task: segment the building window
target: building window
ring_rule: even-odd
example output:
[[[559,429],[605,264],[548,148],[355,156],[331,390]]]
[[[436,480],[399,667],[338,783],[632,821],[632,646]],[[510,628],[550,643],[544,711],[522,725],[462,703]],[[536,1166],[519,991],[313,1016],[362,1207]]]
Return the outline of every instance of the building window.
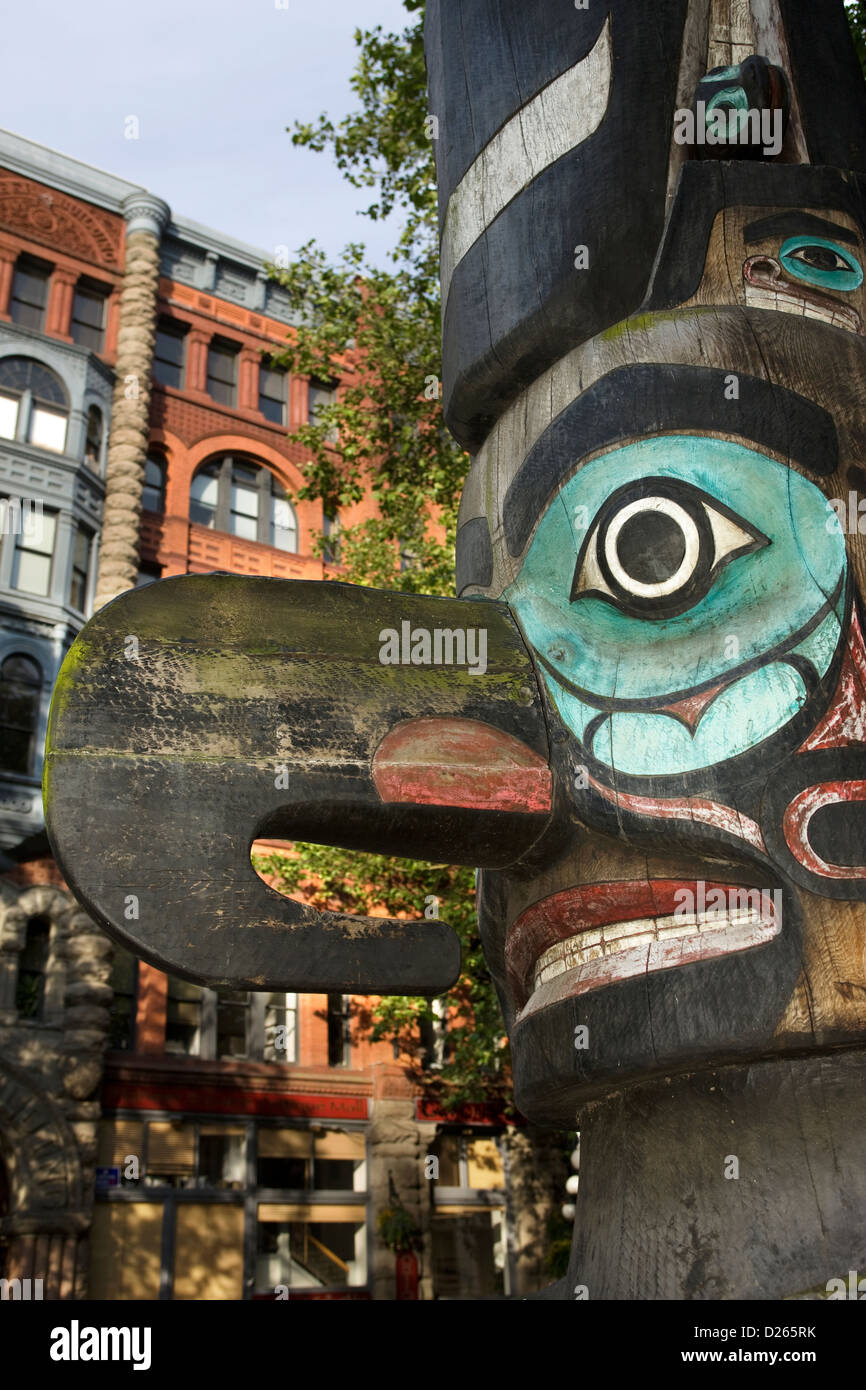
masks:
[[[73,301],[71,335],[76,343],[97,353],[102,352],[104,347],[106,309],[109,291],[104,287],[83,279],[76,285]]]
[[[213,400],[221,404],[232,407],[236,406],[238,345],[221,339],[213,339],[209,345],[207,367],[207,391]]]
[[[167,318],[160,318],[157,327],[152,373],[155,380],[161,385],[183,390],[185,351],[185,338],[188,330],[187,325]]]
[[[69,597],[70,606],[80,612],[84,612],[87,604],[88,586],[92,540],[92,533],[84,527],[77,525],[73,544],[72,569]]]
[[[335,384],[311,378],[308,385],[308,423],[314,426],[320,423],[323,410],[336,402],[337,392]],[[338,434],[335,426],[331,426],[327,431],[326,436],[327,442],[337,443]]]
[[[147,456],[145,471],[145,479],[142,494],[142,509],[158,514],[165,513],[165,493],[167,466],[165,457],[159,453],[153,452]]]
[[[350,998],[341,994],[327,994],[328,1061],[330,1066],[348,1066],[350,1062],[350,1015],[349,1010]]]
[[[110,1049],[132,1051],[134,1047],[138,961],[132,953],[115,944],[110,982],[113,992],[113,996],[110,1010],[109,1033],[107,1045]]]
[[[190,519],[193,523],[213,529],[227,529],[227,526],[217,527],[217,516],[221,470],[219,462],[211,462],[199,469],[192,480],[190,499]]]
[[[248,992],[221,987],[216,990],[217,1030],[217,1058],[228,1058],[245,1059],[248,1055],[248,1024],[250,1009],[250,1000]]]
[[[271,475],[270,522],[270,545],[289,553],[298,553],[298,527],[296,514],[283,488],[274,475]]]
[[[200,986],[168,975],[166,1014],[166,1029],[164,1050],[168,1055],[200,1056],[203,990]]]
[[[504,1169],[497,1139],[487,1134],[452,1132],[439,1133],[430,1150],[439,1160],[438,1178],[434,1186],[434,1207],[432,1224],[434,1295],[439,1298],[506,1296],[510,1293],[507,1248]]]
[[[245,1128],[240,1125],[233,1125],[200,1123],[199,1128],[197,1186],[225,1190],[238,1190],[245,1186]]]
[[[42,514],[34,516],[32,526],[23,529],[15,538],[15,545],[10,582],[12,588],[38,596],[46,597],[50,594],[56,529],[56,513],[43,510]]]
[[[264,1061],[291,1063],[297,1062],[297,993],[272,993],[265,996],[264,1031]]]
[[[36,738],[39,722],[43,677],[42,669],[34,660],[22,654],[13,654],[5,658],[0,669],[0,765],[6,771],[28,776],[32,771]]]
[[[88,410],[86,434],[85,455],[85,460],[96,473],[101,471],[104,430],[103,415],[101,409],[95,405],[91,405]]]
[[[296,1290],[335,1289],[359,1286],[366,1282],[366,1231],[362,1203],[367,1189],[366,1149],[364,1132],[343,1132],[319,1128],[305,1129],[259,1124],[257,1131],[257,1180],[259,1188],[274,1194],[267,1202],[259,1202],[257,1209],[258,1236],[257,1240],[256,1291],[270,1294],[280,1283]],[[311,1192],[332,1198],[324,1208],[309,1201]],[[286,1195],[276,1201],[277,1191]]]
[[[257,541],[259,533],[260,495],[258,485],[258,469],[237,463],[232,468],[230,499],[229,529],[232,534],[246,540]]]
[[[196,1176],[196,1127],[194,1123],[170,1120],[148,1123],[146,1129],[145,1185],[150,1186],[170,1186],[183,1189],[195,1186]]]
[[[15,356],[0,359],[0,435],[9,438],[21,438],[38,447],[62,453],[65,447],[68,412],[68,400],[66,391],[58,376],[46,366],[32,358]]]
[[[340,563],[340,521],[338,516],[332,519],[325,514],[323,518],[322,531],[324,541],[322,554],[324,563],[330,565],[336,565]]]
[[[28,256],[20,256],[16,264],[10,302],[10,315],[14,323],[43,332],[50,276],[52,268],[50,264]]]
[[[289,553],[298,553],[298,528],[297,517],[282,485],[270,471],[251,460],[236,456],[226,456],[208,462],[199,469],[192,480],[190,499],[190,519],[193,523],[232,534],[248,541],[269,545]]]
[[[6,394],[0,391],[0,438],[12,440],[16,439],[18,422],[20,400],[18,396]]]
[[[270,1190],[304,1191],[310,1188],[312,1179],[312,1135],[309,1130],[260,1126],[258,1133],[257,1160],[257,1183],[259,1187]]]
[[[285,369],[276,368],[262,363],[259,369],[259,409],[268,421],[278,425],[285,426],[287,422],[287,390],[288,376]]]
[[[46,976],[50,942],[50,924],[45,917],[34,917],[28,922],[24,948],[19,958],[16,998],[16,1007],[21,1018],[41,1020],[43,1014]]]
[[[362,1285],[366,1278],[366,1227],[360,1212],[347,1212],[348,1220],[317,1221],[314,1205],[301,1212],[302,1220],[285,1220],[279,1206],[260,1204],[258,1208],[258,1226],[256,1272],[256,1289],[270,1292],[280,1284],[296,1290],[337,1289]]]

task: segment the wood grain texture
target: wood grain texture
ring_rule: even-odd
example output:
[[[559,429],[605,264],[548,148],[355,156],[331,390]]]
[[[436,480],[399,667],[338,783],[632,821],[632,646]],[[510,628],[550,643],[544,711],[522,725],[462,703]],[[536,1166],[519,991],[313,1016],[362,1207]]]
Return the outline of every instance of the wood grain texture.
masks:
[[[866,1132],[862,1120],[862,1094],[866,1071],[866,1058],[861,1052],[720,1069],[622,1092],[586,1108],[581,1120],[581,1182],[573,1252],[565,1288],[586,1284],[590,1299],[669,1299],[698,1301],[784,1299],[825,1288],[828,1280],[866,1265],[862,1213],[866,1206]],[[725,1177],[731,1156],[738,1160],[739,1177]]]
[[[46,816],[54,851],[73,891],[105,928],[158,967],[210,984],[313,991],[440,992],[460,968],[456,941],[444,923],[367,919],[316,911],[281,897],[258,879],[249,862],[249,846],[256,837],[302,839],[468,864],[512,862],[540,836],[550,816],[545,731],[532,665],[505,607],[382,593],[336,584],[190,575],[126,594],[91,618],[67,657],[55,692],[46,755]],[[443,663],[385,665],[381,660],[384,632],[406,624],[411,633],[484,633],[485,670]],[[378,746],[402,727],[403,773],[417,789],[414,798],[380,796],[372,767]],[[479,765],[473,777],[464,739],[460,779],[433,765],[432,748],[445,748],[453,728],[476,731]],[[105,855],[89,853],[107,813],[112,826]],[[427,723],[437,736],[418,739],[412,730]]]

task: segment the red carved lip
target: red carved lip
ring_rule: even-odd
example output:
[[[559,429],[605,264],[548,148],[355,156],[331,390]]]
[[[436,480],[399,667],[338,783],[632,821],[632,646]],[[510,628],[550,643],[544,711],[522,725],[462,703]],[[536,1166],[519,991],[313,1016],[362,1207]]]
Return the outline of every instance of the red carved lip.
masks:
[[[518,1022],[553,1003],[642,974],[668,969],[762,945],[781,932],[780,900],[769,888],[747,888],[730,883],[671,880],[630,880],[574,886],[529,906],[511,926],[506,942],[505,957],[513,997],[519,1009]],[[562,943],[571,945],[562,953],[554,949]],[[612,930],[629,923],[629,931]]]
[[[473,719],[425,716],[406,721],[388,732],[375,752],[372,769],[374,782],[382,801],[526,813],[550,813],[552,796],[552,776],[546,761],[508,733]]]

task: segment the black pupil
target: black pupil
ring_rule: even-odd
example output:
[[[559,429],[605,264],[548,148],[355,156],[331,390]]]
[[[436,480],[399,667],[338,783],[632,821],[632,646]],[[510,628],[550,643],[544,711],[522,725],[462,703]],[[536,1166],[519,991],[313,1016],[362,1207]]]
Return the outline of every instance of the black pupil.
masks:
[[[815,268],[824,271],[832,271],[843,267],[840,263],[840,257],[834,252],[825,247],[817,246],[810,246],[802,248],[801,257],[806,263]]]
[[[649,508],[630,517],[621,528],[617,541],[617,555],[622,568],[637,583],[649,585],[663,583],[671,578],[680,569],[686,553],[686,540],[682,529],[675,519],[664,513]]]

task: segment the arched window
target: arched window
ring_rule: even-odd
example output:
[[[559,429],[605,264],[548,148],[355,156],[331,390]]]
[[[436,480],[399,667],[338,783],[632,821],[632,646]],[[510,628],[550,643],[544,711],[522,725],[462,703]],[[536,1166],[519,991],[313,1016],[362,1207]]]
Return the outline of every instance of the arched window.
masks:
[[[16,997],[16,1007],[20,1017],[28,1019],[40,1019],[43,1014],[46,975],[50,944],[50,924],[47,918],[38,915],[29,921],[26,930],[25,946],[19,957],[19,964]]]
[[[27,775],[32,771],[35,740],[38,726],[43,679],[41,668],[34,660],[24,654],[12,654],[5,659],[0,667],[0,767],[7,771]]]
[[[298,552],[298,525],[296,515],[284,488],[270,470],[247,457],[227,455],[207,462],[196,473],[192,481],[190,497],[190,519],[193,523],[292,553]]]
[[[24,440],[38,447],[61,453],[65,450],[69,406],[66,390],[58,376],[44,364],[32,358],[13,356],[0,359],[0,437]]]
[[[155,450],[149,453],[146,460],[145,479],[142,495],[142,508],[153,513],[162,514],[165,508],[165,492],[167,465],[164,455]]]
[[[101,467],[104,431],[103,414],[99,407],[91,404],[88,411],[85,452],[85,461],[92,467],[94,471],[99,472]]]

